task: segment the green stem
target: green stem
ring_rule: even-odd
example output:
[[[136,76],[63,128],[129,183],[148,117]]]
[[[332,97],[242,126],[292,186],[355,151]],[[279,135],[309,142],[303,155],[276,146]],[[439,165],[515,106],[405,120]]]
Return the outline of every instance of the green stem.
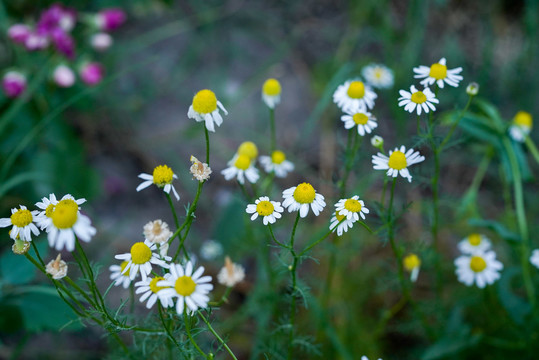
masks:
[[[227,302],[228,302],[228,297],[230,294],[233,288],[231,287],[227,287],[224,294],[222,295],[221,299],[217,302],[209,302],[208,305],[212,307],[219,307],[223,304]]]
[[[275,236],[272,229],[272,225],[271,224],[267,224],[269,225],[267,226],[270,232],[272,238],[275,243],[276,243],[280,246],[288,250],[290,250],[290,246],[288,245],[286,245],[278,241]]]
[[[417,134],[420,135],[421,133],[420,118],[419,114],[418,116],[417,114]]]
[[[394,176],[392,183],[390,194],[390,198],[389,203],[387,216],[388,232],[389,241],[393,252],[395,257],[397,261],[398,269],[398,275],[404,297],[408,300],[409,298],[408,288],[405,283],[404,272],[401,254],[395,243],[394,236],[394,229],[393,208],[394,192],[397,178]]]
[[[214,329],[209,322],[203,315],[200,311],[196,311],[200,317],[207,326],[211,333],[215,336],[218,341],[227,351],[234,360],[237,360],[237,358],[229,347],[226,343],[218,334]]]
[[[345,167],[345,172],[341,181],[341,188],[340,197],[342,198],[345,196],[346,192],[347,179],[348,179],[351,169],[353,166],[356,155],[362,142],[362,141],[358,140],[359,136],[357,129],[354,133],[353,139],[351,147],[350,152],[349,152],[347,147],[347,157]],[[354,130],[356,128],[349,130],[349,132]]]
[[[298,211],[292,231],[290,241],[290,251],[293,258],[293,264],[290,269],[291,274],[292,278],[292,285],[291,296],[292,296],[290,308],[290,319],[289,326],[290,328],[288,350],[288,360],[291,360],[293,357],[293,351],[294,329],[295,316],[296,308],[296,296],[297,276],[296,272],[299,258],[296,253],[294,249],[294,245],[295,235],[300,216],[299,209]]]
[[[196,342],[192,336],[191,331],[191,324],[190,322],[191,320],[187,314],[187,309],[188,308],[184,307],[184,312],[183,312],[186,331],[188,337],[191,343],[195,348],[204,358],[208,358],[206,354],[203,352]]]
[[[536,146],[533,141],[529,135],[526,135],[525,138],[525,143],[536,162],[539,164],[539,152]]]
[[[459,116],[456,121],[455,120],[450,130],[438,147],[438,150],[441,151],[451,138],[454,132],[460,121],[461,120],[468,109],[472,101],[473,97],[474,96],[469,96],[468,102],[467,103],[465,107],[461,112]]]
[[[273,108],[269,108],[270,116],[271,139],[271,155],[276,149],[276,137],[275,118],[275,111]]]
[[[433,212],[433,219],[431,227],[431,232],[435,254],[437,258],[435,262],[436,280],[436,293],[439,299],[441,292],[441,288],[443,279],[442,275],[441,262],[439,258],[439,239],[438,235],[439,213],[439,182],[440,166],[439,151],[435,146],[433,150],[435,168],[434,169],[434,175],[432,179],[432,190]]]
[[[203,185],[206,181],[198,183],[197,192],[194,199],[192,204],[191,204],[187,213],[186,218],[184,222],[180,228],[175,232],[169,241],[169,243],[186,227],[186,231],[180,238],[180,243],[176,253],[173,258],[172,262],[176,261],[182,249],[187,260],[191,260],[188,253],[184,246],[185,241],[189,232],[193,219],[193,215],[196,210],[197,204],[199,200],[201,193]]]
[[[165,320],[164,316],[163,315],[163,310],[161,305],[157,303],[159,316],[166,333],[168,337],[167,345],[170,354],[171,350],[170,343],[172,342],[183,354],[183,351],[181,347],[174,337],[169,328],[169,326]]]
[[[165,194],[172,212],[176,228],[178,229],[180,227],[178,217],[173,203],[171,198],[170,194],[165,192]]]
[[[209,133],[204,123],[205,138],[206,144],[206,162],[209,167],[210,164],[210,148]]]

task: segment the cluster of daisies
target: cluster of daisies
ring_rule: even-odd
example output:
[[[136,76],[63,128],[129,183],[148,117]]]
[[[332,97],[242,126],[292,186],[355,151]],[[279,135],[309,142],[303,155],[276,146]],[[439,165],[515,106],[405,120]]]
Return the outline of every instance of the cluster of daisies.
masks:
[[[77,68],[80,79],[86,84],[91,86],[99,83],[103,79],[104,69],[100,63],[86,60],[90,57],[86,52],[76,60],[77,46],[74,35],[79,33],[87,39],[79,47],[92,49],[99,52],[104,51],[110,47],[113,41],[110,32],[120,27],[126,21],[126,16],[123,10],[116,8],[104,9],[95,14],[87,14],[79,15],[75,9],[66,7],[58,3],[52,5],[41,13],[38,21],[34,24],[26,24],[18,23],[10,26],[7,33],[12,42],[23,47],[29,52],[49,50],[54,53],[61,55],[51,71],[50,78],[57,86],[67,88],[73,86],[77,80],[73,68]],[[27,83],[27,71],[15,69],[11,69],[4,73],[2,84],[5,95],[12,98],[20,96],[25,90]],[[84,29],[79,30],[78,23],[86,25]]]
[[[456,267],[456,273],[458,280],[467,286],[477,285],[480,289],[488,285],[492,284],[500,278],[500,272],[503,268],[503,264],[496,259],[496,253],[491,248],[491,241],[484,235],[476,233],[472,233],[458,243],[458,248],[462,255],[455,259],[454,263]]]

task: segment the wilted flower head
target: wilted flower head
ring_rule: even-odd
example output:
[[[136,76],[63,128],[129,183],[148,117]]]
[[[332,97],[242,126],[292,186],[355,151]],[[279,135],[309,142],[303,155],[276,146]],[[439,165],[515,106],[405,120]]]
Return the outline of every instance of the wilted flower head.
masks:
[[[147,223],[143,229],[144,235],[146,239],[153,243],[161,244],[167,241],[174,234],[170,230],[168,224],[162,220],[158,219]]]
[[[116,8],[108,8],[110,9],[105,9],[99,12],[96,16],[96,21],[97,25],[101,30],[106,31],[110,31],[114,30],[118,28],[125,22],[126,18],[126,14],[122,9]]]
[[[191,174],[193,175],[193,179],[196,179],[201,182],[208,180],[212,171],[208,164],[200,162],[197,158],[192,155],[191,156],[190,160],[192,163],[190,170]]]
[[[72,86],[75,82],[76,78],[75,79],[75,74],[71,68],[67,66],[62,64],[63,65],[58,65],[55,69],[53,73],[53,80],[55,84],[61,87],[67,88]]]
[[[4,76],[2,80],[2,86],[5,93],[7,97],[14,98],[19,96],[25,91],[27,83],[26,78],[23,74],[17,71],[8,71]]]
[[[67,275],[68,267],[66,262],[62,260],[61,259],[61,254],[58,254],[58,255],[55,260],[51,260],[46,266],[46,270],[47,274],[51,275],[53,279],[58,280],[66,276]]]
[[[100,83],[104,75],[104,70],[102,65],[96,62],[91,62],[84,64],[81,68],[79,73],[82,81],[88,85],[92,86],[96,85]]]
[[[245,272],[242,266],[232,262],[230,258],[227,255],[225,258],[225,265],[218,274],[218,281],[219,283],[228,287],[232,287],[243,280],[245,276]]]

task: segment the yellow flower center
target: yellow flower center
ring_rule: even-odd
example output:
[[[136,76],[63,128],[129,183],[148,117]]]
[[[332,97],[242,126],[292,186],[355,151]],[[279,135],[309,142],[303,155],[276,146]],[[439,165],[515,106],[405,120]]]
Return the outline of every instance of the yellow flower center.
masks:
[[[278,80],[272,78],[268,79],[267,79],[263,85],[263,93],[266,95],[271,96],[275,96],[280,94],[281,92],[281,86]]]
[[[19,227],[24,227],[28,225],[33,221],[33,217],[30,211],[25,209],[19,209],[13,214],[12,214],[10,218],[13,225]]]
[[[267,216],[271,215],[274,211],[274,207],[272,203],[269,201],[261,201],[257,204],[256,209],[257,213],[261,216]]]
[[[343,215],[341,215],[339,211],[336,211],[336,215],[335,213],[336,218],[339,222],[343,220],[346,217]]]
[[[480,234],[475,233],[468,235],[468,240],[469,244],[473,246],[477,246],[480,245],[481,242],[481,238]]]
[[[77,220],[79,207],[75,201],[70,199],[62,200],[55,206],[51,216],[54,226],[59,229],[67,229],[73,227]]]
[[[406,256],[403,261],[405,269],[410,272],[421,265],[421,261],[418,256],[414,254],[409,254],[411,255]]]
[[[369,119],[367,115],[362,113],[357,113],[353,115],[353,121],[358,125],[363,125],[367,124],[368,120]]]
[[[175,283],[175,289],[177,293],[183,296],[188,296],[192,294],[195,290],[196,286],[196,284],[192,279],[190,276],[182,276],[177,279]]]
[[[123,261],[120,266],[121,267],[120,272],[123,276],[129,277],[130,269],[128,269],[124,274],[123,272],[126,267],[127,266],[129,262],[127,261]]]
[[[382,77],[383,73],[382,69],[378,68],[376,68],[374,72],[374,74],[375,78],[380,79]]]
[[[356,213],[361,211],[362,207],[361,203],[357,200],[353,199],[347,199],[345,202],[344,206],[346,210]]]
[[[240,155],[244,155],[248,157],[252,160],[256,158],[258,155],[258,151],[257,147],[254,143],[250,141],[246,141],[241,144],[238,149],[237,153]]]
[[[158,165],[153,171],[153,183],[158,186],[161,187],[165,186],[167,184],[171,184],[173,180],[173,174],[174,176],[172,169],[166,165]]]
[[[400,151],[397,150],[392,153],[389,158],[388,165],[391,168],[397,170],[401,170],[407,167],[407,163],[405,155],[405,154]]]
[[[131,248],[131,260],[134,264],[138,264],[138,265],[147,263],[151,259],[152,255],[152,253],[150,249],[147,245],[142,242],[136,242]]]
[[[533,120],[531,114],[527,112],[522,111],[518,111],[513,120],[514,124],[522,127],[531,128],[533,124]]]
[[[302,204],[306,204],[311,203],[314,201],[315,197],[315,191],[312,185],[308,183],[302,183],[297,186],[293,194],[294,199],[299,203]]]
[[[166,288],[168,287],[163,287],[157,286],[157,283],[160,281],[165,280],[164,277],[156,277],[151,280],[149,285],[150,289],[153,293],[156,293],[161,290]]]
[[[439,63],[435,63],[430,67],[430,71],[429,76],[437,80],[441,80],[446,78],[447,76],[447,66],[443,65]]]
[[[50,218],[52,217],[52,213],[54,212],[55,207],[52,203],[48,205],[45,210],[45,215]]]
[[[347,91],[347,95],[351,98],[356,99],[360,99],[364,97],[365,91],[365,87],[362,81],[352,81],[349,86],[348,90]]]
[[[411,95],[411,101],[418,104],[421,104],[427,101],[427,97],[426,96],[423,92],[419,91],[416,92]]]
[[[214,93],[211,90],[205,89],[200,91],[194,96],[192,105],[194,110],[198,113],[202,114],[206,114],[211,113],[217,109],[217,99]]]
[[[271,156],[272,163],[276,164],[280,164],[284,162],[286,159],[284,152],[277,150],[273,152]]]
[[[240,154],[237,158],[234,164],[235,167],[241,170],[245,170],[249,168],[251,161],[251,160],[248,156]]]
[[[470,266],[471,270],[477,273],[482,272],[487,266],[487,265],[484,259],[478,256],[473,256],[470,261]]]

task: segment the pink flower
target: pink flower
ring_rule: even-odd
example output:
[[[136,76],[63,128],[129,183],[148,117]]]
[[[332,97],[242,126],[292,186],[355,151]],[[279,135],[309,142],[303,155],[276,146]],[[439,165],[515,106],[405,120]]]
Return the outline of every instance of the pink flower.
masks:
[[[90,40],[91,47],[98,51],[104,51],[108,49],[112,44],[113,40],[111,36],[107,33],[103,32],[93,34]]]
[[[75,75],[72,69],[69,67],[65,65],[58,65],[55,69],[53,73],[53,79],[56,84],[61,87],[67,88],[72,86],[75,82]]]
[[[126,18],[125,12],[118,8],[112,8],[108,9],[105,9],[99,12],[96,18],[97,24],[101,30],[106,31],[110,31],[114,30],[118,28],[125,22]]]
[[[20,96],[26,88],[26,77],[21,73],[17,71],[8,71],[4,76],[2,80],[2,86],[5,93],[7,97],[14,98]]]
[[[76,13],[73,9],[65,8],[60,4],[54,4],[40,14],[41,15],[37,25],[37,30],[41,35],[45,35],[49,34],[54,30],[58,28],[68,32],[72,30],[75,24],[76,20]]]
[[[83,65],[81,68],[79,73],[82,80],[85,84],[92,86],[96,85],[100,83],[104,75],[104,70],[101,64],[95,62],[91,62]]]
[[[67,57],[69,58],[73,58],[75,54],[75,43],[72,37],[61,28],[55,28],[49,33],[56,49]]]
[[[31,32],[26,38],[24,44],[27,50],[32,51],[38,50],[42,50],[48,47],[49,43],[49,41],[47,37],[34,32]]]
[[[24,24],[13,24],[8,30],[8,36],[13,42],[21,44],[24,44],[26,40],[31,33],[32,31],[30,27]]]

